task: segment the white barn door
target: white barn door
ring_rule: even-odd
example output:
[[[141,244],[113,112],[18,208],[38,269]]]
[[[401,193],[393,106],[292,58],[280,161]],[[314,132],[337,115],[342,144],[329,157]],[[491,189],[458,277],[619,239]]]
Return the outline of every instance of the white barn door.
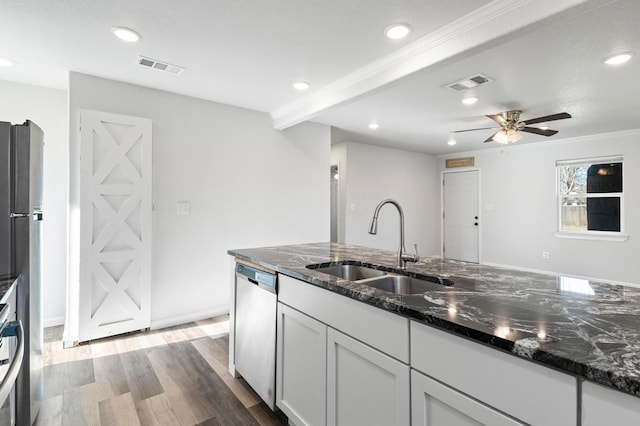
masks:
[[[80,112],[81,141],[80,156],[80,247],[79,322],[78,338],[81,342],[150,327],[150,282],[151,252],[152,186],[152,121],[147,119],[86,110]]]

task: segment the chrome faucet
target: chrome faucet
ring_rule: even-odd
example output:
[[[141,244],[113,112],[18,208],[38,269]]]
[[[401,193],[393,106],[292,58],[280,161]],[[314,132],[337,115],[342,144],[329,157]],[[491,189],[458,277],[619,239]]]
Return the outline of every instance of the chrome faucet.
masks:
[[[406,253],[404,242],[404,214],[402,209],[398,202],[392,199],[386,199],[379,203],[375,210],[369,229],[369,234],[376,235],[377,233],[377,223],[379,212],[382,206],[386,204],[393,204],[398,210],[400,218],[400,246],[397,257],[397,264],[399,268],[404,269],[406,268],[406,262],[419,262],[419,257],[417,248],[417,244],[414,245],[415,249],[415,254]]]

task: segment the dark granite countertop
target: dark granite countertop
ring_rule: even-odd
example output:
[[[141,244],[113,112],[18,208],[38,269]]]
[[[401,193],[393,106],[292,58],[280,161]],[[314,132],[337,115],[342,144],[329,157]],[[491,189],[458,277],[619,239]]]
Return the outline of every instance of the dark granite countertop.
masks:
[[[16,280],[17,277],[13,276],[3,276],[1,277],[0,278],[0,301],[2,301],[5,297],[7,293]]]
[[[441,328],[476,341],[633,395],[640,396],[640,288],[590,281],[555,275],[528,272],[436,258],[426,258],[415,264],[409,263],[406,271],[410,274],[423,274],[453,280],[452,287],[433,283],[433,289],[423,294],[401,296],[375,289],[366,285],[337,278],[305,267],[311,264],[353,261],[395,270],[396,252],[332,243],[309,244],[230,250],[228,254],[266,267],[281,273],[377,307]]]

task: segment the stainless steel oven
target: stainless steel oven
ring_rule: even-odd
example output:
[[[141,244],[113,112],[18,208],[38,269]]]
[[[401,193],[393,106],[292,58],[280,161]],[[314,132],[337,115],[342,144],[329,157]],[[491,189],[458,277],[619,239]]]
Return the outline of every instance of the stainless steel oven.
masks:
[[[15,304],[8,303],[0,304],[0,426],[13,426],[16,422],[16,395],[15,382],[22,366],[24,351],[24,342],[23,329],[21,323],[16,320]]]

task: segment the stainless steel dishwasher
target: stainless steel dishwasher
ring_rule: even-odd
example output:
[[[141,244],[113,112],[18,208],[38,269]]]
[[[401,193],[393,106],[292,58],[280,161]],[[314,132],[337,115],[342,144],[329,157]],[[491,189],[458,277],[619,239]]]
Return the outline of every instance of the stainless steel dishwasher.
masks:
[[[277,295],[277,275],[242,263],[237,263],[236,267],[235,314],[235,366],[236,370],[273,411],[275,409],[275,373],[276,339]]]

